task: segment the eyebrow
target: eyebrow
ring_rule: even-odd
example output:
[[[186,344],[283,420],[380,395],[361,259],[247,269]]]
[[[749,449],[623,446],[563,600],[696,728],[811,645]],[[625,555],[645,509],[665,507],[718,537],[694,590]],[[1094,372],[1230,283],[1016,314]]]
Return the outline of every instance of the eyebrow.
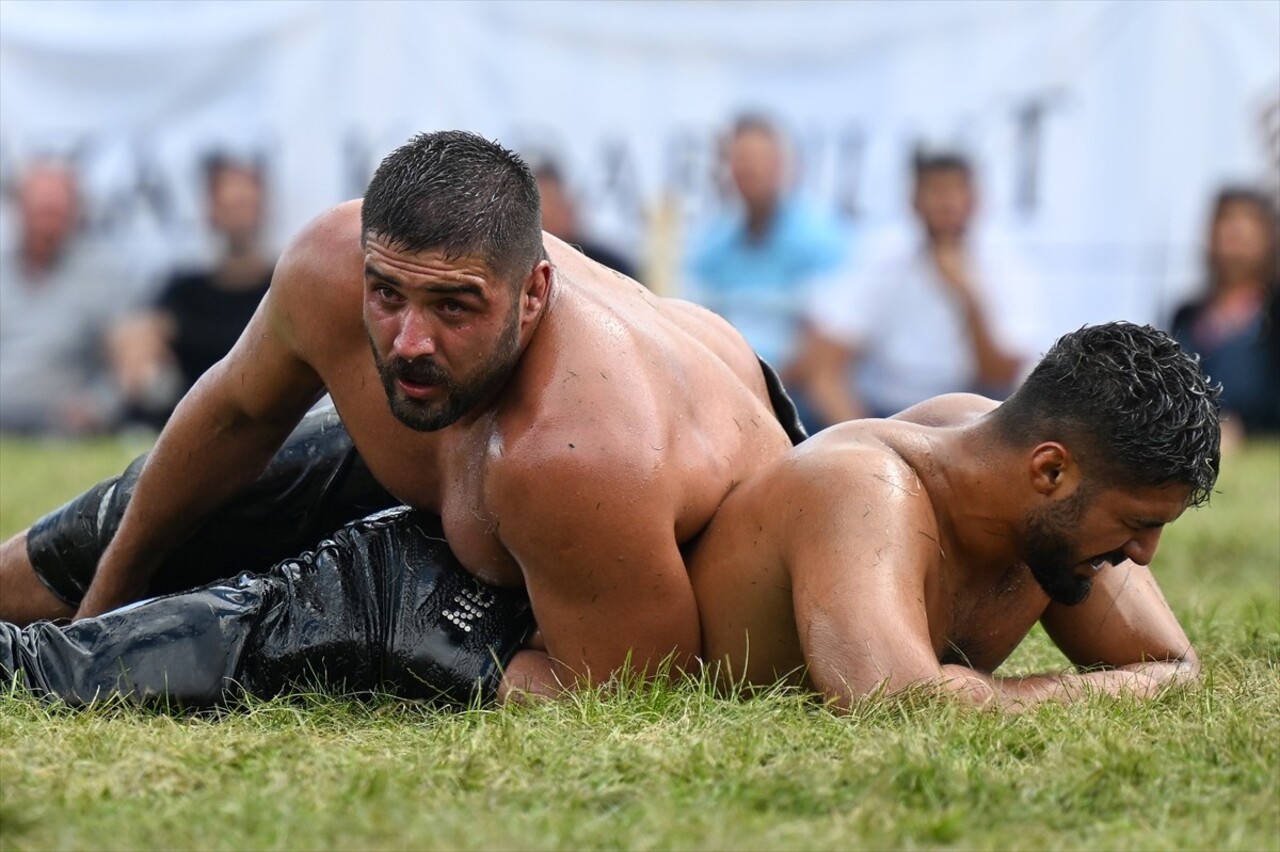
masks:
[[[482,301],[487,301],[483,290],[479,285],[463,283],[451,284],[437,283],[424,285],[424,289],[436,294],[445,295],[470,295]],[[397,289],[405,289],[407,285],[398,279],[376,269],[371,264],[366,264],[364,268],[365,275]]]

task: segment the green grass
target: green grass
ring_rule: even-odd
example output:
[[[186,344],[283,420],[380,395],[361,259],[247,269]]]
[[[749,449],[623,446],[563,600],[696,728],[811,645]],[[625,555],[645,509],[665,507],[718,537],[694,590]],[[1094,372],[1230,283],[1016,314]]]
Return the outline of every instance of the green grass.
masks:
[[[0,849],[366,849],[879,849],[883,848],[1030,849],[1280,849],[1280,444],[1253,445],[1229,459],[1211,508],[1189,513],[1166,533],[1155,567],[1165,592],[1203,655],[1204,682],[1144,705],[1100,698],[1070,707],[1048,706],[1015,718],[920,698],[868,704],[841,718],[797,694],[778,691],[741,699],[720,699],[701,683],[586,695],[551,705],[449,715],[390,700],[365,706],[319,698],[257,705],[237,713],[179,719],[123,707],[77,712],[45,707],[19,696],[0,696]],[[0,534],[7,536],[100,476],[119,468],[138,447],[0,442]],[[1061,658],[1037,630],[1004,669],[1011,672],[1061,667]]]

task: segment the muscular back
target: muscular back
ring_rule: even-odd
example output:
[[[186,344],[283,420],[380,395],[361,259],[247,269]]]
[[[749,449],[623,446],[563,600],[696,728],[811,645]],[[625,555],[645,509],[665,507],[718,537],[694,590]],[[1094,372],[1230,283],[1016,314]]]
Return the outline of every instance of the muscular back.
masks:
[[[807,596],[806,605],[832,613],[852,612],[850,596],[872,598],[880,589],[893,596],[912,594],[935,616],[900,629],[924,634],[939,659],[981,614],[964,604],[939,579],[948,546],[934,514],[931,496],[918,470],[929,457],[932,430],[968,424],[995,408],[993,401],[964,393],[933,398],[886,420],[853,421],[825,430],[765,469],[730,496],[690,557],[690,571],[700,610],[706,659],[728,664],[735,676],[764,684],[781,677],[807,684],[806,652],[840,657],[853,652],[797,617],[798,593]],[[1038,596],[1031,603],[1040,607],[1016,623],[983,658],[994,667],[1023,637],[1044,607]],[[867,561],[860,546],[871,538],[860,528],[869,526],[881,533],[890,522],[898,528]],[[963,624],[954,624],[949,614],[964,609]],[[906,572],[888,566],[910,565]]]

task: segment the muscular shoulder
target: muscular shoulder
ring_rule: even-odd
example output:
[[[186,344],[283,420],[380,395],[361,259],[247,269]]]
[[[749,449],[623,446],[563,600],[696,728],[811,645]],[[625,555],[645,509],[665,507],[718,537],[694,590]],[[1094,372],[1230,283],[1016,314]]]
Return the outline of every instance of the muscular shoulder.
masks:
[[[856,422],[829,429],[805,442],[751,483],[749,499],[775,517],[775,528],[786,552],[815,554],[848,551],[849,547],[929,549],[926,543],[937,539],[937,523],[929,493],[916,470],[891,442],[865,425]]]
[[[952,393],[941,395],[925,400],[894,415],[891,419],[913,423],[925,426],[938,427],[960,426],[978,419],[993,411],[999,405],[995,401],[980,395],[969,393]]]
[[[651,426],[628,430],[624,419],[609,411],[597,415],[579,409],[577,417],[568,416],[564,406],[554,406],[559,410],[532,421],[517,431],[508,430],[490,457],[486,479],[490,487],[517,498],[530,493],[562,493],[566,487],[576,491],[620,482],[631,486],[652,480],[661,468],[662,448],[650,434]]]
[[[277,326],[287,329],[291,336],[305,340],[317,331],[328,333],[333,322],[358,318],[359,295],[362,279],[363,251],[360,241],[360,213],[361,201],[345,202],[321,214],[309,223],[293,238],[280,257],[269,291]]]

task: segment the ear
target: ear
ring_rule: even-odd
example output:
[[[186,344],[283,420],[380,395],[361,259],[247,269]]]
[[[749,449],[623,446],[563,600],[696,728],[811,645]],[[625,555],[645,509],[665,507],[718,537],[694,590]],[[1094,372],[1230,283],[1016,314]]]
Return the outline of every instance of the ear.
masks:
[[[1069,449],[1059,442],[1043,442],[1035,447],[1030,456],[1028,470],[1032,487],[1036,492],[1046,496],[1052,495],[1067,496],[1079,486],[1080,480],[1079,467]]]
[[[548,260],[540,260],[532,270],[521,287],[520,296],[521,301],[520,310],[522,324],[526,324],[537,319],[545,307],[550,294],[550,290],[553,268]]]

